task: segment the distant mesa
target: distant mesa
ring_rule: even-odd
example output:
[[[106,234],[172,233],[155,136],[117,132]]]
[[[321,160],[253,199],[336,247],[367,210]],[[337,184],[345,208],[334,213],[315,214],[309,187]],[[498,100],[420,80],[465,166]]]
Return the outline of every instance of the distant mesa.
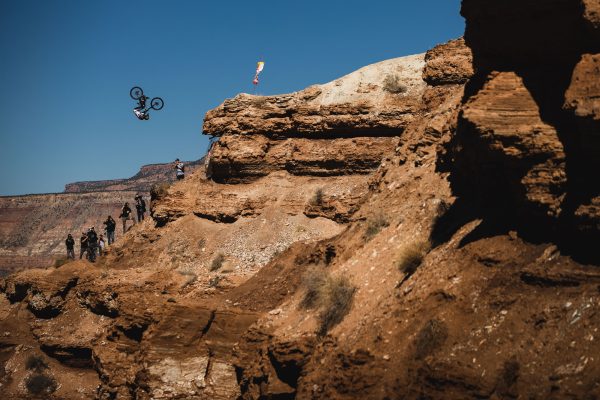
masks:
[[[65,184],[65,193],[78,193],[108,191],[132,191],[149,192],[152,186],[157,183],[166,182],[171,182],[175,180],[175,176],[172,163],[164,163],[160,164],[150,164],[142,166],[137,174],[127,179],[118,179],[94,181],[84,181]],[[185,161],[186,172],[191,172],[203,163],[203,159],[193,161]]]

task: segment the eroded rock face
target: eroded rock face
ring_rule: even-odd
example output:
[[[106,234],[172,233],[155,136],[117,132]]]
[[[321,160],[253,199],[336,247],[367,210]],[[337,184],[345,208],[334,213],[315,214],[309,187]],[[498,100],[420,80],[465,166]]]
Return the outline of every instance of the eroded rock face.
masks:
[[[335,237],[306,248],[290,263],[281,262],[283,271],[289,267],[304,279],[310,274],[309,269],[316,267],[336,276],[343,275],[349,277],[357,287],[350,311],[341,324],[323,337],[316,334],[319,329],[319,310],[307,309],[301,303],[307,287],[301,283],[299,289],[284,303],[259,320],[244,336],[236,350],[235,359],[243,399],[278,398],[318,399],[369,398],[410,398],[405,381],[388,386],[387,378],[397,382],[411,367],[398,357],[399,342],[405,343],[408,336],[397,333],[401,326],[414,326],[412,321],[404,324],[405,312],[385,307],[387,293],[394,293],[390,300],[393,305],[403,301],[403,291],[399,287],[395,255],[402,243],[411,242],[430,229],[433,219],[442,214],[452,201],[447,182],[435,173],[436,148],[452,137],[464,87],[457,83],[456,64],[448,63],[448,70],[443,69],[444,52],[440,49],[436,56],[429,59],[435,66],[425,69],[435,76],[436,86],[428,85],[423,92],[419,115],[405,130],[394,152],[385,158],[378,170],[370,179],[369,190],[358,205],[349,228]],[[327,213],[332,200],[324,193],[306,205],[305,215]],[[264,279],[275,271],[265,267],[252,279]]]
[[[232,99],[227,100],[220,106],[206,114],[203,130],[205,134],[222,137],[214,145],[209,155],[209,175],[218,182],[245,181],[269,174],[274,171],[285,170],[295,175],[344,175],[369,173],[377,168],[384,153],[394,148],[395,143],[392,137],[398,137],[419,112],[424,85],[421,76],[424,61],[423,54],[386,61],[368,66],[327,84],[313,86],[295,93],[277,96],[256,96],[241,94]]]
[[[383,154],[393,148],[397,140],[392,137],[364,137],[325,139],[287,138],[279,140],[274,140],[262,135],[226,135],[216,142],[211,153],[212,178],[216,181],[243,181],[267,175],[272,172],[284,170],[294,175],[311,175],[320,176],[365,174],[374,171],[379,165]],[[238,156],[231,157],[232,153]]]
[[[477,132],[468,144],[471,151],[465,155],[469,159],[459,159],[456,163],[464,163],[473,168],[468,175],[478,180],[472,184],[482,189],[483,194],[489,193],[511,197],[516,201],[523,201],[522,194],[526,193],[526,200],[543,215],[558,216],[564,195],[566,180],[564,149],[555,128],[543,122],[539,114],[539,110],[533,98],[518,75],[510,72],[491,74],[483,88],[463,106],[462,124]]]
[[[593,46],[594,41],[589,28],[597,19],[597,0],[549,0],[542,3],[534,0],[526,0],[488,1],[484,3],[476,0],[462,0],[461,14],[466,18],[465,40],[468,46],[472,48],[477,70],[483,65],[493,68],[512,66],[524,66],[548,62],[553,64],[562,62],[570,58],[577,58],[584,47]],[[585,10],[586,17],[581,13]]]
[[[203,132],[215,136],[238,134],[263,134],[271,136],[294,136],[321,137],[325,134],[336,135],[359,136],[361,132],[366,131],[368,136],[382,136],[377,133],[391,131],[398,134],[411,118],[411,114],[419,104],[419,96],[425,87],[419,76],[423,67],[423,54],[384,61],[368,66],[327,84],[313,86],[291,94],[275,96],[256,96],[241,94],[210,111],[205,116]],[[395,78],[398,86],[394,86]]]
[[[432,86],[448,84],[463,84],[467,82],[473,74],[473,66],[471,49],[465,45],[464,39],[460,38],[437,46],[427,52],[425,56],[426,63],[423,72],[423,80]]]
[[[600,68],[600,54],[583,54],[580,60],[573,71],[571,82],[565,94],[565,100],[564,109],[572,113],[576,120],[583,141],[582,145],[585,150],[592,151],[588,154],[592,159],[597,158],[600,145],[598,142],[600,135],[600,82],[596,79],[590,79],[590,77],[595,77],[599,74]]]
[[[478,198],[487,213],[503,213],[516,224],[549,234],[555,240],[562,236],[567,247],[576,246],[576,242],[590,243],[600,237],[600,217],[595,206],[600,195],[600,186],[593,170],[597,169],[600,151],[598,98],[600,75],[599,59],[600,43],[597,39],[597,13],[599,2],[558,0],[541,3],[530,1],[480,2],[464,0],[461,11],[467,21],[466,42],[472,49],[476,73],[470,83],[459,120],[457,136],[452,145],[456,151],[451,179],[458,194],[466,199]],[[587,253],[587,243],[572,251]]]

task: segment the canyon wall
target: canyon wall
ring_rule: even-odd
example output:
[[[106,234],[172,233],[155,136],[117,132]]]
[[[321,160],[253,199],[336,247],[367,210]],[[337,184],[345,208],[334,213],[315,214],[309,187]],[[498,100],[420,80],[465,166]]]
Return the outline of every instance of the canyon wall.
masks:
[[[462,12],[467,22],[465,40],[473,50],[476,73],[469,86],[453,144],[452,182],[454,191],[467,201],[477,202],[486,216],[494,214],[524,231],[528,225],[532,236],[558,242],[564,250],[587,259],[598,258],[593,246],[600,238],[600,187],[594,171],[598,168],[600,149],[600,89],[598,72],[600,45],[598,38],[598,1],[557,0],[541,4],[530,1],[490,2],[484,6],[477,1],[463,1]],[[504,29],[509,22],[511,29]]]

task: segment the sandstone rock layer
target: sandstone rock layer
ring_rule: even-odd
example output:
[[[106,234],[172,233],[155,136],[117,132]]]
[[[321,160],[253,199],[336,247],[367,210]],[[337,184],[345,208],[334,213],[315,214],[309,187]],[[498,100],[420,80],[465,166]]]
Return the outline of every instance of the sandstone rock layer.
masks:
[[[600,151],[598,105],[598,86],[600,71],[598,62],[597,17],[598,1],[579,1],[559,0],[540,3],[525,1],[489,2],[484,5],[474,1],[464,0],[462,6],[462,13],[468,22],[464,40],[472,49],[476,74],[469,84],[456,138],[452,142],[455,152],[452,180],[457,193],[467,200],[477,198],[488,215],[504,213],[503,219],[512,219],[514,224],[536,231],[533,235],[546,234],[549,240],[562,241],[564,248],[588,258],[593,256],[588,247],[600,237],[600,216],[595,205],[600,195],[600,185],[593,172],[598,166],[598,155]],[[509,23],[512,29],[503,29]]]
[[[221,137],[212,148],[209,155],[209,175],[219,182],[251,180],[277,170],[285,170],[295,175],[344,175],[369,173],[377,168],[384,153],[392,149],[395,144],[393,137],[398,137],[419,112],[421,95],[424,89],[421,73],[423,66],[423,54],[386,61],[371,65],[324,85],[316,85],[295,93],[277,96],[256,96],[241,94],[205,114],[203,133]]]

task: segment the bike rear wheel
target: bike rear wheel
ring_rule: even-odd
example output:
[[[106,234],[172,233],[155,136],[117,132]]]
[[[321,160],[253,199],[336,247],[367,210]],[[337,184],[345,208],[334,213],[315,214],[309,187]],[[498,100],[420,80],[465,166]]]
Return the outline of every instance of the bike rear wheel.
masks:
[[[159,97],[156,97],[152,99],[150,105],[151,103],[151,108],[155,110],[160,110],[163,108],[164,104],[163,100]]]
[[[133,87],[130,91],[130,95],[132,99],[137,100],[142,96],[143,96],[143,90],[139,87]]]

